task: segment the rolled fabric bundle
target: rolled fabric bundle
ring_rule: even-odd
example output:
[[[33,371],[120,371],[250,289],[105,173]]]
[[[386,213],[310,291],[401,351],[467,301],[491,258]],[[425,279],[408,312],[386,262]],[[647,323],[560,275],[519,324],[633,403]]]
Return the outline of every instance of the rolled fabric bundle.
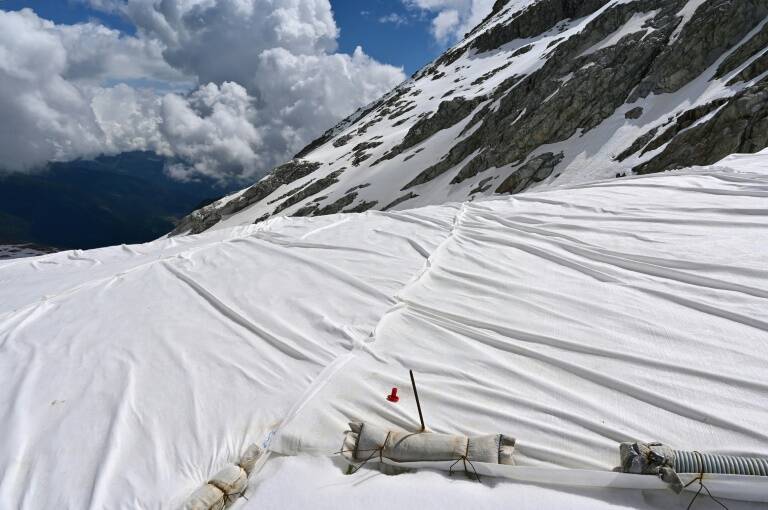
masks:
[[[247,486],[248,475],[243,468],[235,464],[231,464],[223,468],[212,477],[208,484],[214,486],[224,493],[228,499],[234,499],[244,492]]]
[[[196,490],[184,503],[183,510],[221,510],[230,506],[247,489],[248,477],[265,451],[257,445],[253,444],[249,447],[241,458],[238,464],[229,464],[216,473],[206,484]]]
[[[264,449],[254,443],[248,447],[246,451],[241,458],[238,465],[244,469],[248,476],[250,476],[255,467],[258,460],[262,457],[264,453]]]
[[[183,508],[185,510],[202,510],[221,509],[225,507],[225,496],[223,492],[216,487],[210,484],[205,484],[197,489],[187,500]]]
[[[349,431],[345,432],[342,454],[350,463],[378,462],[384,458],[401,463],[431,461],[451,461],[464,460],[475,462],[514,465],[513,458],[515,439],[499,434],[469,437],[461,435],[454,435],[425,432],[410,432],[389,430],[367,423],[351,422]]]

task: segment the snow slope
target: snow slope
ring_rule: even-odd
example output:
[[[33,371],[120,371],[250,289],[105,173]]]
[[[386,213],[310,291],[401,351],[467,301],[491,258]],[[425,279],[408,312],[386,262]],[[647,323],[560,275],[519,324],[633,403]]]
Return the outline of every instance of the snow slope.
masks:
[[[406,369],[416,371],[427,422],[434,431],[462,433],[500,432],[518,437],[520,467],[610,470],[618,461],[618,441],[662,440],[678,448],[768,456],[768,253],[768,154],[732,157],[713,167],[575,185],[505,197],[402,211],[271,219],[258,224],[125,246],[0,262],[0,508],[123,509],[178,508],[186,496],[253,442],[268,444],[275,453],[236,508],[444,508],[447,501],[479,507],[681,508],[690,500],[663,490],[580,489],[492,480],[480,485],[428,472],[389,477],[367,469],[348,477],[334,458],[348,419],[374,420],[383,425],[412,428],[416,422]],[[383,398],[393,385],[401,388],[402,401],[394,406]],[[768,496],[768,481],[755,479],[752,489]],[[728,501],[729,508],[760,508],[763,504]]]
[[[193,214],[173,232],[179,234],[244,225],[276,216],[405,209],[465,200],[527,188],[542,189],[642,172],[712,163],[735,151],[753,152],[766,147],[766,82],[768,47],[768,4],[763,0],[749,3],[690,0],[592,0],[574,3],[561,0],[497,1],[496,10],[463,41],[380,100],[359,111],[331,130],[296,156],[318,167],[289,179],[254,198],[236,203],[244,192],[231,195]],[[518,186],[504,186],[514,175],[522,176]],[[686,136],[694,138],[681,146],[677,144]]]

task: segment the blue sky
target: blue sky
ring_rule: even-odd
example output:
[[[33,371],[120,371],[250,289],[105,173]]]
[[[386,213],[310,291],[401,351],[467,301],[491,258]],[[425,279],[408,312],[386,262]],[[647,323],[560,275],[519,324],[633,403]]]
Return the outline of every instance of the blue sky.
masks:
[[[382,62],[404,67],[406,73],[410,75],[421,67],[441,54],[445,48],[437,43],[430,33],[430,19],[426,16],[407,9],[397,0],[331,0],[336,20],[341,32],[339,42],[341,51],[348,53],[354,50],[356,45],[361,45],[367,53]]]
[[[0,0],[0,8],[7,10],[18,10],[24,8],[31,8],[41,17],[62,24],[71,24],[86,21],[90,19],[98,19],[104,24],[130,34],[134,33],[134,27],[128,22],[117,16],[111,16],[100,12],[96,12],[89,8],[83,3],[70,0]]]
[[[400,0],[331,0],[335,18],[340,30],[339,51],[351,54],[357,45],[362,46],[365,52],[379,61],[401,67],[410,75],[421,67],[441,54],[446,48],[436,42],[430,33],[430,19],[422,13],[406,8]],[[130,34],[135,32],[133,25],[124,19],[88,8],[84,2],[73,0],[0,0],[0,8],[7,10],[16,10],[27,7],[33,9],[40,17],[64,24],[69,24],[97,19],[104,24]]]

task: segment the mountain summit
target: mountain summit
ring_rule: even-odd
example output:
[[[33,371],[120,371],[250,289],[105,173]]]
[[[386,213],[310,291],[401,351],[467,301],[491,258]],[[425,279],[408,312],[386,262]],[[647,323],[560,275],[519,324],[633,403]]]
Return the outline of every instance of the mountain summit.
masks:
[[[534,187],[548,187],[713,163],[730,154],[756,152],[768,146],[768,0],[498,0],[489,16],[459,43],[388,94],[339,123],[256,184],[190,214],[177,227],[172,234],[199,233],[209,229],[256,222],[276,216],[316,216],[339,212],[399,209],[471,199],[476,196],[518,192]]]

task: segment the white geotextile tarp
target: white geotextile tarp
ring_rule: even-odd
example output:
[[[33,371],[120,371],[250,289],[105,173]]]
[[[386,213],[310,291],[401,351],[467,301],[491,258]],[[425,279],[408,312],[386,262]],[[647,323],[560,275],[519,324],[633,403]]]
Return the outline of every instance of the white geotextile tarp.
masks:
[[[263,224],[134,246],[64,253],[0,264],[0,500],[0,508],[175,508],[219,469],[240,456],[247,446],[273,432],[272,448],[286,454],[338,452],[348,420],[375,420],[381,426],[412,430],[418,422],[406,370],[415,370],[427,425],[436,432],[477,436],[501,431],[517,437],[516,460],[521,469],[577,468],[613,477],[620,441],[659,440],[679,449],[768,456],[768,251],[768,180],[764,174],[708,169],[591,184],[488,201],[401,212],[273,220]],[[272,495],[257,483],[249,484],[247,507],[260,508],[258,497],[280,499],[281,508],[301,507],[301,497],[288,491]],[[635,495],[606,490],[590,497],[634,505]],[[384,399],[392,386],[400,387],[401,402],[393,404]],[[336,465],[340,486],[356,483]],[[379,497],[365,508],[386,508],[388,499]],[[321,491],[320,476],[302,483]],[[488,498],[505,490],[497,487],[482,488]],[[403,491],[418,491],[418,485],[403,485]],[[565,478],[584,473],[562,471]]]
[[[685,510],[694,493],[687,492],[679,496],[668,490],[655,489],[655,477],[645,477],[643,490],[579,485],[574,478],[583,474],[580,470],[565,470],[559,479],[572,484],[566,485],[532,482],[528,483],[508,478],[492,478],[481,475],[481,483],[466,477],[460,469],[451,476],[433,468],[418,469],[394,476],[382,475],[378,470],[365,468],[351,476],[346,476],[334,458],[301,456],[282,457],[273,456],[262,472],[240,508],[250,510],[316,509],[323,510],[351,509],[363,507],[379,510],[398,508],[406,509],[435,510],[451,508],[481,510],[515,509],[522,510],[562,509],[567,510],[655,510],[664,509]],[[744,503],[725,499],[729,510],[763,510],[766,503]],[[717,504],[700,496],[692,508],[696,510],[723,510]],[[618,474],[601,472],[601,478]],[[301,490],[296,490],[297,481],[301,482]],[[529,471],[542,468],[521,468]]]
[[[222,467],[238,459],[250,443],[258,443],[288,415],[322,371],[369,336],[381,315],[394,304],[394,294],[423,268],[428,254],[449,234],[456,208],[449,207],[415,213],[285,220],[208,235],[157,241],[146,245],[64,253],[0,264],[0,509],[140,509],[175,508]]]
[[[712,170],[691,174],[671,174],[614,181],[467,204],[459,212],[452,235],[431,255],[428,269],[398,294],[398,304],[383,317],[376,328],[375,342],[349,360],[278,437],[272,446],[282,453],[329,452],[338,447],[338,434],[348,421],[378,419],[380,425],[415,430],[418,421],[408,379],[408,368],[416,372],[425,420],[433,431],[471,435],[500,430],[517,437],[516,462],[520,466],[609,470],[618,465],[618,444],[623,441],[657,440],[681,449],[768,456],[768,271],[768,181],[764,174],[739,174]],[[401,387],[401,402],[393,405],[383,398],[389,386]],[[766,480],[754,479],[757,493],[768,494]]]

